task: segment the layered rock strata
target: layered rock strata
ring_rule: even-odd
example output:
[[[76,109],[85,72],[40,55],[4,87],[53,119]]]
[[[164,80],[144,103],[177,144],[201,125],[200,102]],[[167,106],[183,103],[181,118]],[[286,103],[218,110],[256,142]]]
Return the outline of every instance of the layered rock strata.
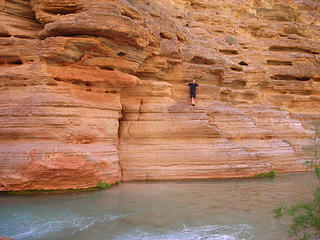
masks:
[[[98,181],[113,183],[117,181],[237,177],[245,177],[273,169],[279,172],[303,171],[302,162],[308,158],[302,150],[312,133],[312,120],[320,118],[320,3],[306,0],[280,0],[256,1],[162,0],[158,1],[138,0],[100,0],[96,1],[72,0],[5,0],[0,2],[0,122],[0,191],[15,190],[82,188],[96,185]],[[197,79],[200,85],[195,108],[190,105],[187,82]]]

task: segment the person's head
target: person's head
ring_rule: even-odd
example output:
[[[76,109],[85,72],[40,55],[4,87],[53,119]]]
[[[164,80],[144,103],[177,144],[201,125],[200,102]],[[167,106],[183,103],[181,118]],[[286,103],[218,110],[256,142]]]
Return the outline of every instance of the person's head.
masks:
[[[195,78],[193,81],[194,85],[196,82]]]

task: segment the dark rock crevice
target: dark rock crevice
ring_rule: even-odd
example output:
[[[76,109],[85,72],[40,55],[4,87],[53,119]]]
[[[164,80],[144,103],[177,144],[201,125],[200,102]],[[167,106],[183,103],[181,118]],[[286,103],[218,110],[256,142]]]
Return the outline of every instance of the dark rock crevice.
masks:
[[[281,65],[288,66],[292,66],[292,62],[290,61],[274,60],[267,60],[267,64],[270,65],[280,66]]]
[[[271,79],[278,80],[293,80],[304,81],[308,81],[312,78],[307,76],[302,76],[286,75],[279,74],[277,75],[271,76]]]
[[[235,55],[239,54],[237,50],[229,49],[221,49],[218,51],[226,55]]]
[[[293,47],[289,46],[274,45],[269,48],[270,51],[288,52],[298,52],[312,54],[320,54],[316,50],[305,48],[298,46]]]
[[[191,60],[190,62],[192,63],[199,64],[209,65],[216,64],[216,61],[214,59],[210,59],[200,56],[194,56]]]

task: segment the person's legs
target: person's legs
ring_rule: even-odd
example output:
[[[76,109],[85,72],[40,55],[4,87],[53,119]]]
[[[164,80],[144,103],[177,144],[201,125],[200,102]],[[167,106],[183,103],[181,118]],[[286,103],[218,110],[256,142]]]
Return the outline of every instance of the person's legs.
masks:
[[[195,98],[196,96],[194,92],[190,92],[190,97],[192,102],[192,106],[194,106],[195,102]]]
[[[196,105],[195,104],[196,94],[194,91],[192,94],[192,106]]]

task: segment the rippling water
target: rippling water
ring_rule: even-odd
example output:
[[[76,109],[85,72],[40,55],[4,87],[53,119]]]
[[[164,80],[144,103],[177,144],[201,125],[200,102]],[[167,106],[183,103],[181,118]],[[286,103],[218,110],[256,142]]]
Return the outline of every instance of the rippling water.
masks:
[[[173,240],[177,239],[192,240],[279,240],[286,239],[286,232],[287,220],[277,221],[272,219],[272,210],[281,201],[292,203],[302,200],[309,200],[312,196],[312,189],[316,181],[312,174],[292,174],[279,176],[273,179],[249,179],[194,181],[123,183],[110,189],[96,192],[85,192],[62,194],[44,194],[17,196],[0,195],[0,236],[11,237],[15,239],[41,239],[96,240],[109,239],[120,240],[124,239],[135,240]]]

